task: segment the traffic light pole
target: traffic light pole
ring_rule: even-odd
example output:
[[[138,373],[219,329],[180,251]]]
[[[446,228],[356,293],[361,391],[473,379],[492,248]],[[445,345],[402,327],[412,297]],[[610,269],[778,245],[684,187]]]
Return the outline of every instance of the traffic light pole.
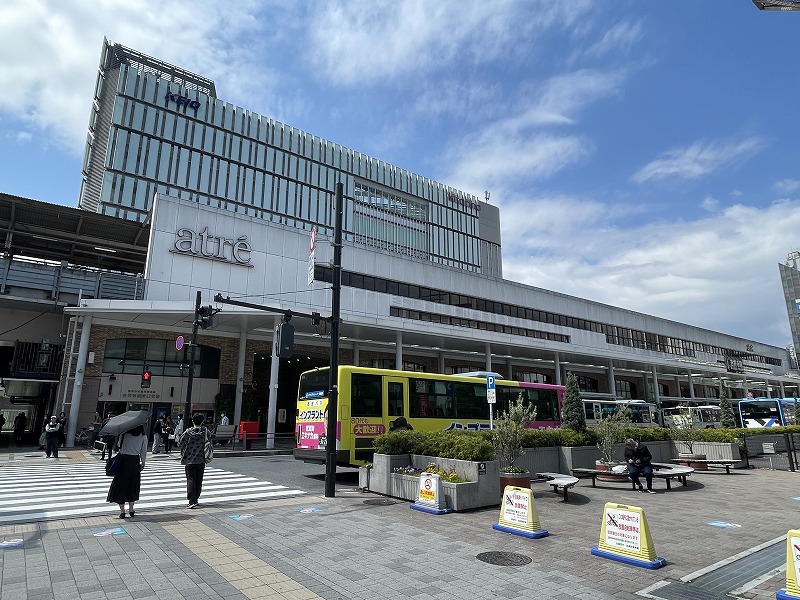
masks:
[[[330,321],[331,325],[330,367],[329,374],[328,417],[326,436],[326,460],[325,497],[335,497],[336,466],[337,454],[338,394],[338,363],[340,312],[342,256],[343,183],[339,182],[336,186],[335,198],[336,208],[333,255],[332,310]]]
[[[186,392],[186,398],[183,421],[184,429],[188,429],[191,425],[191,406],[193,382],[193,377],[195,362],[197,337],[197,333],[199,325],[201,300],[201,291],[197,290],[195,306],[189,355],[189,371]]]

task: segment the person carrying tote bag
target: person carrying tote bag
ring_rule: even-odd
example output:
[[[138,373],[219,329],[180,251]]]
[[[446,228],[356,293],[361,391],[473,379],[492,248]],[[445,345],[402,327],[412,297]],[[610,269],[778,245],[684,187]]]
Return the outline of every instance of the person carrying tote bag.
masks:
[[[180,437],[179,442],[181,453],[181,462],[185,467],[187,483],[187,508],[196,509],[199,505],[199,499],[202,489],[202,485],[205,467],[207,461],[206,448],[210,446],[211,440],[210,434],[204,425],[204,416],[196,413],[192,418],[193,426],[183,432]]]
[[[130,518],[135,515],[134,504],[139,498],[141,483],[141,471],[145,468],[147,449],[147,437],[144,432],[144,425],[139,425],[132,430],[123,434],[119,444],[118,453],[114,459],[117,463],[117,471],[111,483],[107,498],[107,502],[119,504],[120,511],[119,518],[126,518],[125,505],[127,501]]]

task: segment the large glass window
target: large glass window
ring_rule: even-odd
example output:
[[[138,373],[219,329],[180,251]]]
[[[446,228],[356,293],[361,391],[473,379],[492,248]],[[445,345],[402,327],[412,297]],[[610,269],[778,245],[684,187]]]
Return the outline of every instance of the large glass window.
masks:
[[[188,360],[184,355],[184,351],[176,351],[174,345],[163,339],[131,338],[127,339],[110,339],[106,341],[103,363],[103,373],[126,374],[141,374],[146,365],[153,375],[160,375],[181,377],[188,376],[188,368],[181,368],[182,365],[188,365]],[[218,378],[221,351],[216,348],[199,345],[196,349],[194,376],[205,378]]]
[[[355,417],[382,417],[382,404],[381,376],[376,375],[372,375],[353,373],[351,383],[351,415]]]

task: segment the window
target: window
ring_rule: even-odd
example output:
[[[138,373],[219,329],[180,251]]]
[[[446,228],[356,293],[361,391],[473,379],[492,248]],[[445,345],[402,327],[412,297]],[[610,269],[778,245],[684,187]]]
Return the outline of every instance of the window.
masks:
[[[133,338],[129,339],[110,339],[106,341],[102,372],[120,374],[141,374],[146,365],[153,375],[160,375],[180,377],[188,376],[188,369],[180,367],[184,362],[184,351],[176,351],[173,345],[162,339]],[[196,349],[194,377],[215,379],[219,377],[219,366],[221,351],[214,347],[200,346]]]
[[[351,381],[351,415],[355,417],[382,417],[382,402],[381,377],[377,375],[372,375],[353,373]]]

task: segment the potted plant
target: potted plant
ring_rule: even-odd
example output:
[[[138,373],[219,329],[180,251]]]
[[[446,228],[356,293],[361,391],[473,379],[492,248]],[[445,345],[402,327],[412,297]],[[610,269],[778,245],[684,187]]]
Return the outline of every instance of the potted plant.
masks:
[[[536,408],[529,404],[524,404],[522,392],[510,404],[507,411],[502,412],[495,422],[491,435],[491,440],[495,450],[496,457],[501,463],[500,470],[500,488],[501,494],[507,485],[519,487],[530,487],[530,473],[527,469],[514,465],[515,461],[524,454],[523,439],[527,423],[534,421],[536,416]]]
[[[615,413],[602,417],[595,428],[597,439],[597,445],[601,453],[601,457],[596,463],[596,469],[614,471],[616,466],[625,466],[623,462],[615,461],[613,455],[615,445],[625,441],[627,428],[632,426],[629,408],[625,406],[618,409]],[[627,479],[627,475],[621,473],[617,475],[598,475],[598,479],[614,480]]]

